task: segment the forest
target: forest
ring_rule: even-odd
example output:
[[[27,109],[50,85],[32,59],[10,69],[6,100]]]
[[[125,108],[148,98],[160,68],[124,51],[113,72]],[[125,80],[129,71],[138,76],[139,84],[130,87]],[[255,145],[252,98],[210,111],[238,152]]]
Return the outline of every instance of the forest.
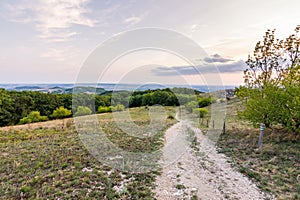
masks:
[[[5,126],[42,121],[65,118],[75,116],[123,110],[130,107],[149,106],[158,104],[164,106],[175,106],[188,104],[193,106],[195,109],[198,105],[201,107],[207,106],[212,102],[212,98],[202,98],[199,91],[186,88],[168,88],[162,89],[130,92],[128,91],[115,91],[117,92],[108,91],[100,95],[98,94],[90,94],[83,91],[79,93],[69,94],[54,94],[31,91],[9,91],[4,89],[0,89],[0,126]]]

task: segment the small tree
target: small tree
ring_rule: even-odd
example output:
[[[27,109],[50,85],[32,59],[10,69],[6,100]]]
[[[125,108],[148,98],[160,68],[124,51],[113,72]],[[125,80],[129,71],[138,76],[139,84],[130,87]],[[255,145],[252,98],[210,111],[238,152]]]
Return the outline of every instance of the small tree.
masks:
[[[297,119],[299,111],[298,103],[299,93],[299,83],[294,82],[299,75],[299,70],[298,66],[300,61],[300,39],[298,35],[300,28],[299,24],[295,29],[295,33],[285,39],[280,40],[275,38],[275,31],[268,30],[265,35],[262,41],[258,42],[252,55],[249,55],[247,62],[248,67],[244,72],[244,77],[245,85],[236,90],[236,94],[245,102],[245,110],[239,115],[251,121],[254,125],[258,125],[260,123],[264,123],[267,127],[273,124],[281,124],[286,127],[290,126],[297,127],[299,122]]]
[[[194,113],[201,118],[203,118],[207,115],[209,111],[205,108],[195,108],[194,110],[193,108],[193,113]]]
[[[47,121],[48,119],[48,117],[46,116],[41,116],[39,111],[32,111],[29,115],[25,117],[20,120],[19,124],[25,124],[30,123],[43,121]]]
[[[52,113],[51,118],[58,119],[60,119],[71,116],[72,113],[71,110],[69,110],[65,108],[62,106],[53,111],[53,115]]]
[[[84,106],[79,106],[78,105],[77,110],[75,114],[75,116],[79,116],[88,115],[92,114],[92,110],[88,107]]]

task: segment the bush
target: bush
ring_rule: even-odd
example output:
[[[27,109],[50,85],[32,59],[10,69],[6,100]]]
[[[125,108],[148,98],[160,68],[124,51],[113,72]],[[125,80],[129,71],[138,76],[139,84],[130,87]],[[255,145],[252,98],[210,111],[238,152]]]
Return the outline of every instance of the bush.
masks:
[[[58,119],[60,119],[71,116],[72,113],[71,110],[69,110],[65,108],[62,106],[53,111],[53,115],[52,113],[51,118]]]
[[[75,116],[79,116],[88,115],[92,114],[92,110],[88,107],[84,106],[79,106],[78,105],[77,110],[75,114]]]
[[[116,106],[99,106],[97,112],[98,113],[105,113],[115,111],[123,111],[125,110],[125,106],[121,104],[117,104]]]
[[[30,123],[43,121],[47,121],[48,119],[48,117],[46,116],[41,116],[39,111],[32,111],[29,115],[25,117],[20,120],[19,124],[25,124]]]
[[[197,114],[197,116],[201,117],[199,118],[204,118],[205,116],[206,115],[207,115],[209,111],[205,108],[195,108],[194,110],[193,108],[193,113]]]
[[[194,111],[192,110],[198,107],[198,102],[196,101],[191,101],[189,102],[185,105],[186,109],[190,112]]]
[[[199,108],[205,107],[208,106],[213,103],[213,99],[211,98],[203,98],[205,99],[200,99],[198,102]]]
[[[109,107],[107,106],[99,106],[97,112],[98,113],[104,113],[111,112],[111,109],[109,105]]]
[[[117,104],[117,105],[112,107],[112,111],[124,111],[125,110],[125,106],[121,104]]]

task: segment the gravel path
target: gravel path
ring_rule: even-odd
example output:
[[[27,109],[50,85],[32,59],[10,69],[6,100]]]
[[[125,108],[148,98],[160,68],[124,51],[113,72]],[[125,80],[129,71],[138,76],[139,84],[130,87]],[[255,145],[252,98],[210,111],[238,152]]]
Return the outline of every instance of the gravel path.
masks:
[[[157,186],[154,191],[157,199],[167,200],[170,199],[202,199],[206,200],[231,199],[260,200],[258,199],[272,199],[258,189],[256,185],[246,177],[231,166],[230,159],[223,154],[218,153],[215,146],[210,141],[207,137],[203,135],[199,129],[192,127],[187,121],[181,121],[167,129],[165,136],[165,144],[163,157],[161,162],[165,163],[165,162],[169,163],[171,154],[173,160],[175,155],[178,157],[176,161],[164,167],[161,176],[158,177],[156,182]],[[192,133],[197,139],[198,143],[194,146],[182,144],[177,147],[181,150],[174,150],[172,154],[171,148],[174,141],[174,137],[178,137],[181,141],[185,136],[181,133],[188,133],[186,132]],[[183,154],[179,154],[182,150],[185,147]]]

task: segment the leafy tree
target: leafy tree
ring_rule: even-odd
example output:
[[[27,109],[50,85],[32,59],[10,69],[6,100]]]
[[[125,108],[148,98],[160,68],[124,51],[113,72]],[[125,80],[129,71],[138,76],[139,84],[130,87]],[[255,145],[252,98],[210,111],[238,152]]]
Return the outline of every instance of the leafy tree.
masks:
[[[79,116],[88,115],[92,114],[92,110],[88,107],[84,106],[79,106],[78,105],[77,110],[75,114],[75,116]]]
[[[138,107],[142,105],[143,95],[139,94],[134,95],[134,93],[131,97],[130,95],[129,106],[130,107]]]
[[[244,111],[239,113],[241,117],[248,120],[254,124],[257,127],[260,122],[265,123],[266,127],[270,127],[275,121],[275,117],[277,114],[276,106],[277,107],[279,98],[273,96],[277,96],[279,91],[277,87],[276,87],[271,84],[265,84],[264,87],[264,95],[262,95],[262,91],[261,90],[256,88],[250,90],[246,88],[244,88],[240,89],[239,94],[239,95],[243,95],[249,97],[249,99],[244,103],[245,105],[245,109]]]
[[[34,103],[33,110],[37,110],[42,114],[40,115],[50,116],[55,108],[59,107],[61,103],[60,101],[59,103],[58,95],[54,94],[37,92],[30,92],[31,97],[34,99]]]
[[[71,110],[69,110],[65,108],[62,106],[60,106],[60,107],[53,111],[52,116],[51,114],[51,118],[57,119],[61,119],[66,117],[70,117],[72,114]]]
[[[203,108],[195,108],[194,110],[193,108],[193,113],[194,113],[200,117],[200,118],[204,118],[205,116],[206,115],[207,115],[209,111],[207,110],[209,109]]]
[[[282,82],[282,86],[280,89],[280,93],[277,98],[279,97],[282,101],[283,103],[281,107],[276,106],[280,117],[277,118],[277,122],[282,124],[288,128],[292,130],[300,132],[300,66],[297,66],[292,69],[291,69],[286,73]]]
[[[12,98],[11,97],[8,92],[3,89],[0,89],[0,126],[4,126],[13,124],[13,118],[14,102]]]
[[[39,111],[32,111],[29,115],[25,117],[20,120],[19,124],[25,124],[30,123],[43,121],[47,121],[48,119],[48,117],[46,116],[41,116]]]
[[[268,30],[265,34],[263,41],[259,41],[256,45],[254,50],[253,55],[249,55],[246,63],[248,67],[244,72],[244,80],[247,87],[254,88],[263,88],[265,84],[270,84],[279,85],[287,69],[293,68],[299,64],[299,50],[300,52],[299,44],[299,40],[298,33],[300,29],[300,25],[298,25],[295,30],[295,34],[293,34],[287,38],[282,40],[278,39],[275,39],[275,30]]]
[[[110,106],[111,104],[111,95],[96,95],[95,98],[95,107],[98,108],[100,106]]]
[[[244,72],[244,76],[245,86],[242,86],[235,91],[238,96],[245,102],[245,109],[240,115],[256,124],[263,123],[268,127],[274,124],[281,124],[286,127],[296,130],[299,125],[299,82],[300,42],[298,34],[300,29],[300,26],[296,26],[295,33],[285,39],[280,40],[275,38],[275,30],[273,31],[268,30],[265,35],[263,41],[257,42],[253,55],[249,55],[247,62],[248,67]]]
[[[33,110],[34,110],[34,99],[29,95],[31,94],[25,91],[22,92],[10,91],[10,95],[14,102],[14,108],[11,114],[12,114],[12,121],[11,119],[12,124],[17,124],[20,120],[22,118],[26,116]]]
[[[151,94],[149,93],[145,94],[143,94],[142,101],[142,106],[149,106],[153,105],[152,98],[151,99]]]
[[[120,91],[118,92],[114,92],[111,96],[111,105],[114,106],[118,104],[126,105],[127,106],[129,104],[131,93],[127,91]]]

